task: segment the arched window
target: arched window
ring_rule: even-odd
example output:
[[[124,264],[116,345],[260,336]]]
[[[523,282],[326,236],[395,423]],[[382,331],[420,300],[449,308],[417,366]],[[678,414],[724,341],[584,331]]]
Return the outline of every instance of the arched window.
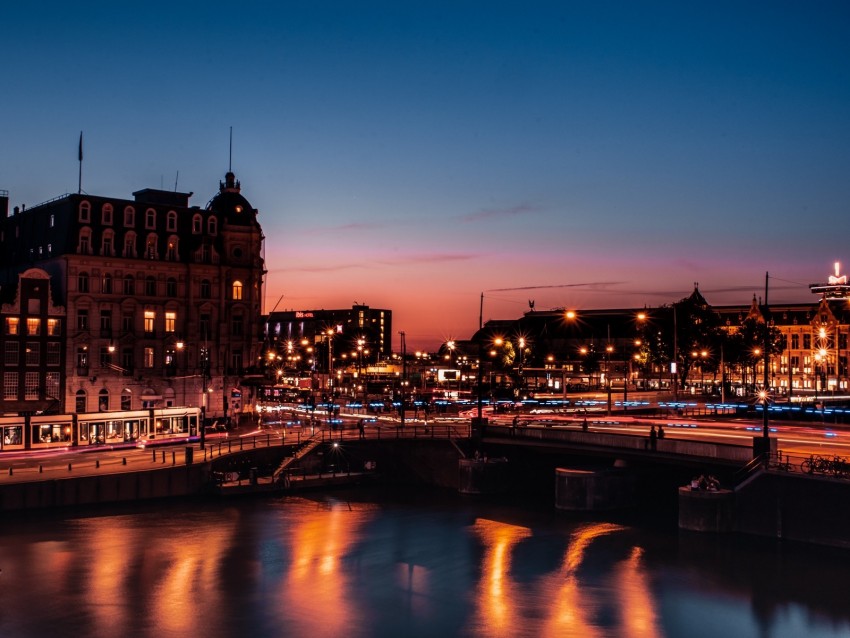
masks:
[[[86,392],[83,390],[77,390],[75,397],[75,411],[78,413],[86,413]]]
[[[156,279],[152,276],[147,276],[145,280],[145,295],[150,296],[156,296]]]
[[[153,209],[147,209],[145,216],[145,227],[148,229],[156,229],[156,211]]]
[[[123,281],[123,294],[128,295],[135,295],[135,278],[129,274],[124,276]]]
[[[177,228],[177,213],[174,211],[168,211],[167,216],[166,229],[170,232],[176,232]]]
[[[105,387],[99,391],[98,398],[98,411],[105,411],[109,410],[109,392]]]
[[[158,259],[157,244],[157,235],[152,233],[148,235],[146,241],[145,250],[145,254],[144,258],[147,259],[154,260]]]
[[[77,279],[77,293],[89,293],[89,273],[84,271],[79,273]]]
[[[91,229],[88,227],[84,227],[79,230],[78,247],[77,252],[80,254],[92,254]]]
[[[167,249],[165,259],[168,261],[179,261],[178,246],[178,240],[177,236],[171,236],[168,238]]]
[[[113,290],[113,281],[111,273],[104,273],[102,277],[102,293],[107,294],[112,294]]]
[[[202,231],[202,218],[200,214],[195,214],[192,219],[192,234],[200,234]]]
[[[127,411],[131,410],[131,402],[132,396],[128,389],[125,388],[122,392],[120,398],[120,409],[123,411]],[[124,433],[127,440],[133,440],[137,435],[138,437],[138,432],[128,431]]]
[[[82,223],[90,223],[91,217],[91,204],[87,201],[82,201],[79,206],[79,212],[78,221]]]
[[[103,232],[102,241],[101,251],[101,255],[106,256],[114,256],[114,232],[110,229],[108,229]]]
[[[210,216],[208,219],[208,233],[211,235],[217,235],[217,220],[215,216]]]
[[[127,206],[124,210],[124,227],[135,227],[135,209],[131,206]]]
[[[166,281],[166,296],[172,298],[177,297],[177,281],[174,277],[169,277]]]
[[[128,258],[133,258],[137,257],[136,246],[136,236],[135,232],[130,231],[125,234],[124,240],[123,257]]]
[[[243,296],[243,285],[241,281],[235,280],[232,285],[232,300],[242,300]]]
[[[207,299],[211,298],[211,285],[209,279],[202,279],[200,283],[200,298]]]
[[[102,207],[102,225],[113,225],[113,208],[111,204],[105,203]]]

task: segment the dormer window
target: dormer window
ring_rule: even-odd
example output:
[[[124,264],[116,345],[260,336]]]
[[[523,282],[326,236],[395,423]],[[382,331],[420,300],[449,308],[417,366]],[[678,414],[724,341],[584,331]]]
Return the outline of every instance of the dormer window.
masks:
[[[167,231],[172,232],[176,232],[177,228],[177,213],[174,211],[169,211],[167,214]]]
[[[135,209],[131,206],[127,206],[124,210],[124,227],[131,227],[135,226]]]
[[[102,207],[102,224],[107,225],[112,225],[113,221],[113,208],[111,204],[106,203]]]
[[[147,209],[145,216],[145,227],[148,229],[156,229],[156,211],[152,209]]]
[[[79,206],[79,215],[78,220],[82,223],[90,223],[91,207],[90,203],[87,201],[82,201]]]
[[[192,234],[201,234],[203,225],[202,218],[200,214],[195,214],[192,219]]]
[[[217,218],[211,215],[208,219],[208,234],[213,235],[217,235]]]

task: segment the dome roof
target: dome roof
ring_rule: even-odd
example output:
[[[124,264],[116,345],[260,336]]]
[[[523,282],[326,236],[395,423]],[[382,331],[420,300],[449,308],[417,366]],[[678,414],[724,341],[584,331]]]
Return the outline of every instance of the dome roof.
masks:
[[[234,173],[228,172],[225,176],[225,181],[220,183],[219,193],[213,197],[207,205],[207,210],[217,213],[226,223],[236,225],[248,225],[255,221],[256,211],[241,193],[240,182],[235,179]]]

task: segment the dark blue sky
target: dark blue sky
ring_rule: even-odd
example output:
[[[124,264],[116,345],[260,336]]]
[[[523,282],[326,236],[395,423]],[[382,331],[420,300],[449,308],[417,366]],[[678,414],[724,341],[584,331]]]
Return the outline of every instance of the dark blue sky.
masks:
[[[206,205],[228,166],[228,128],[233,127],[233,167],[264,226],[269,273],[267,307],[302,309],[345,307],[356,301],[391,309],[413,348],[468,336],[477,325],[479,296],[485,291],[485,317],[517,317],[534,298],[537,308],[660,305],[686,296],[696,281],[712,303],[744,303],[763,291],[765,271],[772,273],[771,300],[808,300],[807,284],[826,279],[836,262],[848,259],[845,234],[850,193],[850,4],[842,2],[522,2],[281,2],[21,2],[3,10],[3,151],[0,155],[0,188],[9,190],[13,205],[32,205],[77,188],[77,138],[85,131],[84,192],[122,197],[149,186],[194,191],[193,204]]]

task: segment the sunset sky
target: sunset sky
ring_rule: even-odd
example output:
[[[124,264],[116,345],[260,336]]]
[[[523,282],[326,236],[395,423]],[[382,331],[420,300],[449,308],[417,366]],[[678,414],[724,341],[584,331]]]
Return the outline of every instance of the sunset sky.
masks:
[[[389,1],[207,2],[31,2],[4,6],[1,48],[3,83],[0,188],[10,190],[10,205],[33,205],[78,188],[77,141],[84,131],[83,191],[129,199],[133,191],[148,187],[194,191],[193,204],[205,206],[228,167],[228,130],[233,127],[232,167],[264,227],[268,271],[266,309],[346,308],[356,302],[393,310],[395,331],[406,331],[408,349],[435,348],[442,340],[468,338],[478,326],[480,295],[484,293],[484,318],[518,318],[534,299],[536,309],[655,306],[681,299],[698,283],[710,304],[745,303],[764,292],[765,271],[770,273],[770,301],[812,301],[807,285],[827,279],[835,261],[850,263],[850,2],[539,2]]]

